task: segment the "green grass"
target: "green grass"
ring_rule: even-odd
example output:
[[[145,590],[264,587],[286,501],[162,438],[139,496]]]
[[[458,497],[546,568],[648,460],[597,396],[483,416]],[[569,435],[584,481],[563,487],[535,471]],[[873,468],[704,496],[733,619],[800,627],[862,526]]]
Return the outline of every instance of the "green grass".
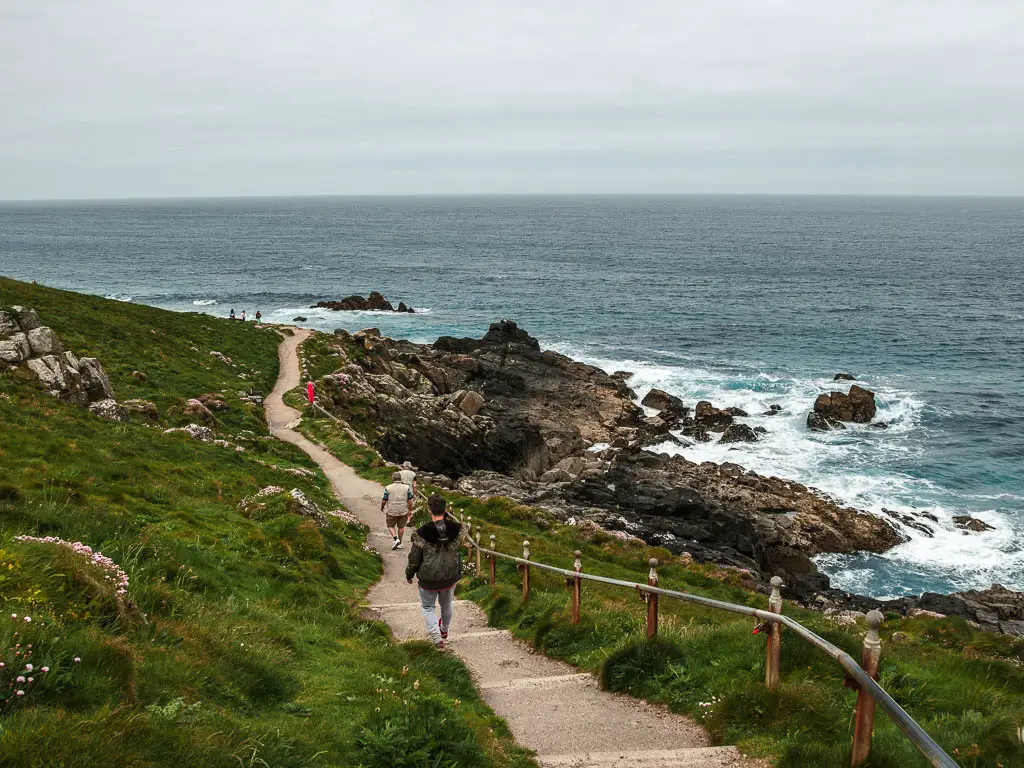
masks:
[[[703,722],[716,743],[737,745],[747,753],[770,757],[778,766],[848,766],[856,693],[843,686],[843,673],[836,663],[792,634],[783,634],[782,685],[770,693],[764,685],[765,638],[752,633],[754,622],[736,615],[662,598],[660,630],[655,641],[646,641],[644,604],[629,590],[585,582],[581,624],[569,624],[569,592],[561,578],[533,569],[531,600],[522,603],[519,574],[514,564],[499,560],[497,590],[480,577],[464,579],[460,594],[483,605],[494,626],[506,627],[547,654],[598,674],[606,688],[658,702]],[[963,619],[904,618],[890,613],[884,626],[881,684],[962,766],[1024,766],[1024,747],[1016,731],[1024,722],[1024,640],[973,630]],[[525,508],[504,499],[482,500],[446,493],[463,516],[471,516],[485,544],[494,533],[499,550],[521,555],[523,539],[530,540],[532,559],[571,569],[574,549],[582,550],[583,570],[625,580],[646,582],[649,557],[659,558],[660,586],[765,609],[767,596],[750,590],[741,573],[685,562],[665,550],[562,524],[540,510]],[[879,709],[870,766],[890,768],[928,764]],[[306,420],[303,427],[365,476],[380,480],[380,461],[373,452],[357,446],[326,419]],[[866,624],[845,627],[815,612],[787,603],[784,612],[858,659]]]
[[[359,603],[382,569],[378,555],[365,549],[365,530],[334,520],[323,530],[301,517],[283,495],[246,505],[240,502],[268,484],[300,489],[325,509],[337,507],[324,476],[293,447],[267,438],[261,412],[231,396],[214,429],[245,452],[161,433],[181,419],[172,411],[184,398],[251,385],[266,393],[276,375],[276,334],[225,320],[167,312],[0,280],[0,305],[33,305],[76,354],[97,356],[106,365],[118,398],[145,397],[160,406],[161,422],[114,424],[49,397],[18,371],[0,372],[0,618],[0,680],[25,660],[16,655],[32,643],[35,674],[25,696],[0,709],[0,764],[7,766],[226,766],[532,765],[477,694],[460,662],[418,643],[394,644],[384,624],[361,617]],[[59,546],[13,541],[20,534],[82,542],[112,558],[129,576],[128,595],[120,596],[97,567]],[[380,744],[384,736],[408,748],[406,757],[389,755]],[[234,360],[234,369],[208,355],[213,348]],[[309,477],[286,473],[284,467],[315,470]],[[146,382],[133,380],[132,371],[145,369]]]

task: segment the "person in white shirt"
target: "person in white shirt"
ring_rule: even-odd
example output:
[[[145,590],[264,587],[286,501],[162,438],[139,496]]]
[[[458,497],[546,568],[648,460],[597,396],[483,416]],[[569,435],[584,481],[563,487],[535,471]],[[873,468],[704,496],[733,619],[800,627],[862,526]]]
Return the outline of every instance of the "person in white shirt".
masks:
[[[405,528],[413,510],[413,491],[411,486],[401,482],[401,472],[393,472],[392,481],[384,490],[381,506],[381,510],[386,516],[386,525],[393,538],[393,550],[403,549],[402,541]]]

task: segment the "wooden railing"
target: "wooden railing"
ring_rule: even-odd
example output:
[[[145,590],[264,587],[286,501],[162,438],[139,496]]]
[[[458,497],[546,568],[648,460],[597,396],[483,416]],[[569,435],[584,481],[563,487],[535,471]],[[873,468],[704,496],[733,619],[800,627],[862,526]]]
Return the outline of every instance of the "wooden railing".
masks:
[[[523,601],[529,601],[531,592],[531,570],[536,569],[564,576],[570,595],[569,611],[571,624],[579,623],[582,600],[582,582],[589,581],[638,591],[646,605],[646,634],[649,639],[657,635],[660,596],[760,619],[767,634],[765,685],[770,689],[777,688],[780,678],[782,628],[785,627],[835,660],[846,673],[846,684],[858,690],[851,763],[854,767],[863,764],[870,754],[876,704],[884,711],[909,740],[934,767],[957,768],[957,764],[929,735],[877,682],[881,651],[880,628],[884,618],[878,610],[867,613],[868,630],[863,641],[861,664],[857,663],[850,655],[791,618],[782,614],[781,579],[773,576],[767,611],[682,592],[661,588],[657,572],[658,560],[650,558],[647,583],[631,582],[583,572],[580,550],[575,551],[573,569],[569,570],[531,560],[529,541],[523,541],[523,557],[498,552],[495,535],[489,535],[489,547],[482,546],[479,524],[474,530],[471,517],[465,519],[469,534],[467,548],[470,557],[475,556],[477,576],[481,575],[482,558],[487,557],[489,585],[495,587],[497,579],[496,560],[503,559],[516,563],[520,571]]]

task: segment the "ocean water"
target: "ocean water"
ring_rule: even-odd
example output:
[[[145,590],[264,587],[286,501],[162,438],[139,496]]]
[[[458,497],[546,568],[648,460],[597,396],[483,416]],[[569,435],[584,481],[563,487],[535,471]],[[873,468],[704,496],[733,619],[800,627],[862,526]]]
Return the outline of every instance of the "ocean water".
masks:
[[[838,587],[879,596],[985,587],[994,582],[1024,588],[1024,198],[664,197],[295,198],[234,200],[0,204],[0,275],[180,310],[226,315],[231,308],[283,322],[302,314],[317,329],[378,327],[390,335],[426,342],[442,334],[479,336],[493,320],[512,317],[546,345],[610,370],[629,369],[639,394],[656,385],[692,403],[701,398],[759,415],[771,404],[783,405],[782,415],[749,419],[770,431],[757,445],[703,445],[681,451],[692,460],[729,461],[819,487],[839,500],[881,514],[882,508],[937,516],[934,539],[908,529],[909,542],[884,555],[825,557],[820,564]],[[826,435],[807,432],[804,418],[817,394],[833,388],[832,376],[846,370],[876,392],[887,431],[858,427]],[[333,312],[308,308],[314,301],[376,290],[423,310],[414,315]],[[950,519],[967,513],[995,526],[992,532],[964,535]]]

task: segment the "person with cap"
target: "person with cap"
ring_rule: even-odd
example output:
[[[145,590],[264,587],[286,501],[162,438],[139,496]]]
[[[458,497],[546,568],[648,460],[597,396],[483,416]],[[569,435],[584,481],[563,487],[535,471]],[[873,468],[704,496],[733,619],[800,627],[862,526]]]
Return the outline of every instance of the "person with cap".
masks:
[[[427,630],[433,642],[440,650],[444,650],[453,619],[454,597],[455,587],[462,575],[461,550],[467,536],[461,523],[447,516],[445,499],[435,494],[430,497],[427,505],[432,520],[416,530],[411,537],[412,544],[405,573],[408,583],[412,584],[413,578],[417,577],[421,608]],[[436,614],[439,605],[440,617]]]
[[[417,490],[416,483],[416,473],[411,462],[408,460],[404,462],[400,471],[402,482],[411,487],[412,487],[414,498]]]
[[[386,525],[393,538],[392,550],[403,549],[402,541],[407,522],[413,511],[413,492],[412,487],[402,482],[401,472],[395,471],[392,476],[392,483],[385,487],[381,504],[381,511],[385,513],[386,519]]]

